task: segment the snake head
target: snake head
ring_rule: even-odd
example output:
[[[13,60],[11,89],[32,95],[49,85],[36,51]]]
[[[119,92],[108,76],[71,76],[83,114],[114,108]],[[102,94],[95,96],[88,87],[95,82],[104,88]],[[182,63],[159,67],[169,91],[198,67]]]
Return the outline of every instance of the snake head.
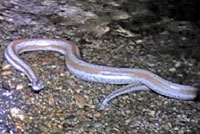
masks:
[[[43,81],[39,80],[35,80],[37,81],[33,81],[31,85],[33,90],[36,91],[40,91],[44,86]]]

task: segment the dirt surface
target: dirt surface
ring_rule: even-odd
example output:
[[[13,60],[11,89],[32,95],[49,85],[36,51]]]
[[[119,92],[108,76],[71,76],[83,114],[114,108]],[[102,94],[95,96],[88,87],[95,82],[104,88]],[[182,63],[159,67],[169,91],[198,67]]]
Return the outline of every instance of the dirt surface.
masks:
[[[64,60],[64,56],[53,52],[44,52],[40,51],[21,54],[21,57],[29,63],[39,75],[45,84],[45,88],[37,93],[32,91],[27,77],[22,73],[17,71],[7,64],[3,56],[4,50],[8,43],[16,39],[29,38],[57,38],[70,40],[77,44],[81,51],[82,59],[90,63],[109,66],[119,67],[140,68],[148,70],[153,72],[168,80],[182,84],[186,84],[200,88],[200,36],[199,21],[192,19],[178,19],[165,10],[169,9],[165,3],[152,3],[147,0],[140,1],[136,0],[131,1],[127,0],[108,0],[105,2],[97,0],[57,0],[1,0],[0,3],[0,92],[0,134],[97,134],[153,134],[157,133],[162,134],[198,134],[200,131],[200,103],[198,100],[194,101],[185,101],[168,98],[157,94],[153,92],[137,92],[117,97],[110,102],[108,108],[102,111],[97,108],[104,97],[121,86],[88,82],[78,79],[67,70]],[[163,13],[157,13],[162,11],[163,8]]]

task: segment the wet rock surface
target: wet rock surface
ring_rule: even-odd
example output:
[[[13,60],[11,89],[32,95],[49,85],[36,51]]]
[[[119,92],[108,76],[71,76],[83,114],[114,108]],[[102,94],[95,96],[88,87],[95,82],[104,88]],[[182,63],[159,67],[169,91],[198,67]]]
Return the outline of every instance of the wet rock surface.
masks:
[[[199,101],[187,101],[177,100],[165,97],[152,92],[137,92],[117,97],[111,101],[108,108],[103,111],[99,111],[98,107],[103,98],[110,93],[121,86],[88,82],[78,79],[66,69],[65,60],[65,56],[52,52],[30,52],[19,55],[33,67],[45,84],[45,88],[37,93],[32,91],[27,77],[22,73],[17,71],[8,65],[3,56],[4,49],[10,41],[23,38],[58,38],[70,40],[77,44],[81,51],[82,60],[95,64],[118,67],[141,68],[151,71],[161,76],[166,79],[182,84],[186,84],[200,88],[200,84],[199,26],[199,22],[192,22],[188,20],[175,20],[170,14],[170,19],[165,13],[155,14],[155,10],[150,10],[148,5],[149,1],[135,1],[121,0],[117,1],[111,0],[106,1],[88,0],[84,1],[76,0],[72,0],[68,1],[64,0],[35,0],[31,1],[27,0],[1,0],[0,5],[0,86],[0,133],[5,134],[13,133],[20,134],[47,134],[86,133],[107,134],[105,133],[126,134],[160,133],[197,134],[200,130],[200,105]],[[167,3],[158,3],[153,4],[162,7]]]

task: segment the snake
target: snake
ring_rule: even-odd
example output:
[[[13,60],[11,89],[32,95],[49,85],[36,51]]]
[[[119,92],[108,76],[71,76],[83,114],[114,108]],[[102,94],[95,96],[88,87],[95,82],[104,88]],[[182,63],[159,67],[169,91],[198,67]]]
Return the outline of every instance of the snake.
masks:
[[[100,105],[100,109],[104,109],[108,104],[110,100],[120,95],[129,93],[135,91],[153,91],[161,95],[172,98],[183,100],[194,100],[197,96],[198,89],[192,86],[175,83],[162,78],[158,75],[149,71],[143,69],[131,68],[119,68],[100,65],[92,64],[81,60],[80,51],[77,45],[70,41],[61,39],[45,38],[47,39],[41,38],[34,38],[32,39],[21,39],[15,40],[9,43],[5,49],[4,56],[8,63],[12,66],[17,70],[23,72],[28,78],[34,91],[39,91],[44,88],[44,84],[37,74],[28,63],[20,58],[20,54],[25,52],[34,51],[52,51],[60,53],[65,56],[65,61],[67,68],[70,72],[72,74],[79,78],[89,82],[94,82],[112,84],[123,85],[127,85],[123,87],[114,91],[105,97]]]

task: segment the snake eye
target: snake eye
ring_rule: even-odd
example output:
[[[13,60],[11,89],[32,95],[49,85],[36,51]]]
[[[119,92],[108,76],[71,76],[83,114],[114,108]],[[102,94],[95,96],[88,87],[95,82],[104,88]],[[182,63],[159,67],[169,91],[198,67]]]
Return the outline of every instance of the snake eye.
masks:
[[[37,80],[37,81],[32,82],[32,87],[34,91],[38,91],[42,89],[44,86],[43,82],[41,80]]]

